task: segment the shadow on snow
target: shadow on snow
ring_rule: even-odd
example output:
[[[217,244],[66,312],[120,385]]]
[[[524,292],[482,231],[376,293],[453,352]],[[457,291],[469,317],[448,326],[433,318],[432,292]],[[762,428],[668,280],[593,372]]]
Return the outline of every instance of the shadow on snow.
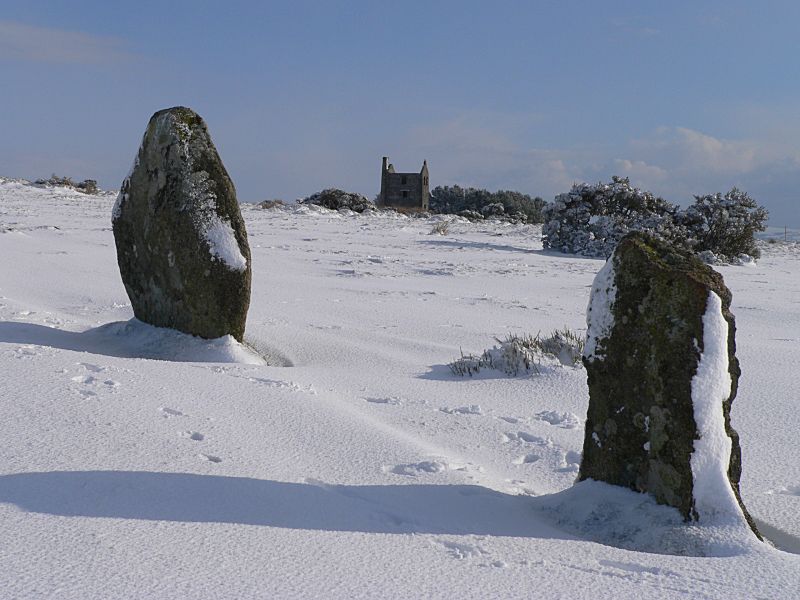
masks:
[[[0,502],[11,503],[26,511],[69,517],[112,518],[180,522],[225,523],[309,530],[390,533],[468,534],[573,539],[536,519],[531,504],[533,498],[505,494],[479,486],[463,485],[386,485],[373,486],[329,485],[311,480],[303,484],[237,477],[137,471],[55,471],[24,473],[0,476]]]
[[[264,348],[250,348],[237,342],[230,336],[214,339],[204,339],[166,328],[155,327],[135,319],[109,323],[81,332],[73,332],[31,323],[0,321],[0,342],[36,345],[122,358],[140,358],[184,362],[212,362],[258,364],[268,364],[276,366],[291,366],[291,361],[275,352],[266,353]]]
[[[649,553],[689,556],[732,556],[769,547],[758,541],[743,521],[696,524],[686,524],[676,509],[657,504],[651,496],[596,481],[584,481],[558,493],[536,497],[512,495],[475,485],[333,485],[314,480],[297,483],[224,476],[137,471],[54,471],[22,473],[0,476],[0,503],[10,503],[25,511],[65,517],[107,518],[194,523],[221,523],[305,530],[398,534],[482,535],[594,542],[618,548]],[[799,539],[778,529],[764,530],[780,549],[797,553]]]

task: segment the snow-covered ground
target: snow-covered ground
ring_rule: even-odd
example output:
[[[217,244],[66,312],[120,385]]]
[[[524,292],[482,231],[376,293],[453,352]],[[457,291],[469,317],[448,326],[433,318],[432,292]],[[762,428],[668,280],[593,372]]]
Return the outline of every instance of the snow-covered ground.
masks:
[[[306,207],[267,210],[243,206],[253,257],[253,292],[246,339],[270,364],[229,340],[205,342],[135,322],[119,275],[110,223],[114,195],[88,196],[65,189],[43,189],[0,178],[0,524],[0,598],[379,598],[793,598],[800,589],[800,374],[800,244],[764,244],[764,256],[755,266],[719,268],[734,294],[738,351],[743,373],[732,416],[743,446],[743,499],[763,530],[784,552],[725,528],[685,526],[672,509],[654,505],[646,496],[591,482],[572,487],[578,470],[588,396],[583,368],[544,368],[536,375],[515,378],[485,370],[471,379],[454,376],[446,365],[461,353],[479,353],[510,333],[533,334],[563,327],[583,329],[591,282],[603,262],[542,251],[537,226],[454,222],[448,235],[430,235],[434,220],[387,215],[347,215]]]

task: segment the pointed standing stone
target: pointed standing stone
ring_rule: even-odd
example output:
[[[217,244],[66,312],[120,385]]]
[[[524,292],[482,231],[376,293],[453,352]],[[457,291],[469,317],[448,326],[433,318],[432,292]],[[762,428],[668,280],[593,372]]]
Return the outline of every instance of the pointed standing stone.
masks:
[[[677,508],[686,519],[702,520],[706,515],[726,513],[745,520],[758,533],[742,502],[739,491],[741,456],[738,436],[730,423],[730,408],[736,393],[740,369],[735,354],[735,322],[730,310],[731,295],[721,275],[693,256],[639,232],[625,236],[594,282],[587,317],[587,342],[583,361],[587,370],[590,398],[579,479],[593,479],[651,494],[658,502]]]
[[[150,120],[130,175],[124,181],[114,209],[112,220],[120,272],[136,318],[156,326],[172,328],[205,338],[215,338],[230,334],[242,342],[250,296],[251,274],[250,254],[245,227],[236,197],[235,189],[210,138],[205,122],[189,108],[176,107],[156,112]]]

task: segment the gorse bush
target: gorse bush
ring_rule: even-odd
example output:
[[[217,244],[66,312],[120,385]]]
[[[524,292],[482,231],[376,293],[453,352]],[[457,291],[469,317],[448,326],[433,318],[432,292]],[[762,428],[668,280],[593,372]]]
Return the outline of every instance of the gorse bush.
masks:
[[[628,178],[613,177],[612,182],[605,184],[575,184],[569,193],[560,194],[545,210],[545,222],[542,233],[544,247],[586,256],[608,257],[624,235],[633,230],[643,231],[672,242],[680,237],[674,219],[678,207],[646,191],[632,187]]]
[[[726,194],[695,196],[695,203],[684,211],[649,192],[631,186],[628,178],[613,177],[610,183],[574,185],[570,192],[557,196],[545,211],[545,222],[542,233],[544,247],[586,256],[609,257],[620,239],[630,231],[641,231],[668,242],[711,257],[732,260],[744,255],[758,257],[759,253],[754,235],[756,231],[763,231],[768,213],[744,192],[735,188]]]
[[[761,255],[756,245],[755,232],[765,231],[768,212],[765,208],[758,205],[746,192],[734,188],[726,194],[717,193],[712,195],[695,196],[695,203],[680,214],[680,218],[690,235],[694,250],[698,252],[709,251],[728,259],[732,259],[744,254],[757,258]]]
[[[474,220],[485,218],[501,218],[512,221],[528,223],[543,223],[543,210],[547,203],[539,197],[534,198],[516,191],[500,190],[496,192],[490,192],[484,189],[466,188],[455,186],[439,186],[433,189],[430,194],[429,206],[431,211],[442,214],[458,214]]]
[[[346,192],[342,190],[333,188],[329,188],[303,199],[298,200],[298,204],[311,204],[334,210],[345,209],[360,213],[366,210],[371,210],[375,209],[375,204],[364,196],[356,193]]]

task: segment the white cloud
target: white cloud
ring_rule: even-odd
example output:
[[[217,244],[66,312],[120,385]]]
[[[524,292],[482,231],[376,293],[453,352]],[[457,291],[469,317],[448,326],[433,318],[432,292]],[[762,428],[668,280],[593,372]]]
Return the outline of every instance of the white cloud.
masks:
[[[130,54],[124,50],[122,40],[112,37],[91,35],[86,33],[52,28],[34,26],[7,20],[0,20],[0,60],[18,60],[67,64],[108,64],[131,58]]]
[[[460,115],[441,123],[415,128],[409,133],[406,146],[415,156],[424,156],[436,169],[435,181],[439,184],[454,184],[490,188],[517,189],[537,194],[549,194],[551,190],[566,190],[580,177],[566,159],[566,153],[556,150],[526,147],[520,140],[520,131],[535,124],[541,118],[536,115],[502,115],[479,113],[469,113]]]
[[[769,143],[746,140],[726,140],[684,127],[663,127],[656,130],[655,135],[645,139],[636,140],[631,144],[635,150],[647,156],[657,156],[661,160],[692,169],[700,169],[723,173],[728,172],[745,173],[774,160],[781,154],[780,149]]]
[[[655,165],[664,171],[664,177],[654,179],[646,173],[631,175],[632,181],[639,176],[642,181],[636,183],[672,201],[684,203],[690,201],[694,194],[724,192],[735,186],[747,191],[759,202],[767,206],[774,220],[781,223],[797,223],[800,215],[796,205],[795,194],[800,185],[800,152],[797,147],[771,138],[759,139],[724,139],[684,127],[661,127],[647,137],[631,141],[629,152],[644,164]]]
[[[615,174],[630,177],[640,182],[639,185],[646,187],[655,183],[662,181],[668,177],[668,172],[664,169],[658,166],[649,164],[640,160],[616,159],[613,162],[615,169]]]

